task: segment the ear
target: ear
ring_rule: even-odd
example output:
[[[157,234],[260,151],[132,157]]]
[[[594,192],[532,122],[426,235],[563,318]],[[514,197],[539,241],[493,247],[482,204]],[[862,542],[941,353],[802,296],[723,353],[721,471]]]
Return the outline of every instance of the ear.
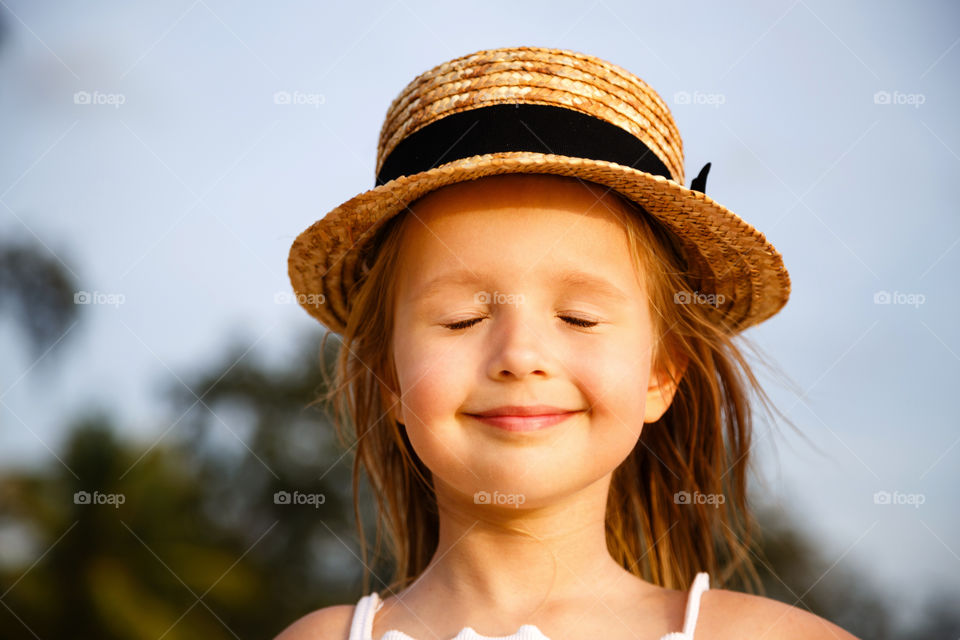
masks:
[[[644,423],[650,423],[655,422],[660,419],[669,407],[673,399],[688,363],[687,357],[680,356],[673,359],[668,372],[654,368],[651,372],[647,393]],[[670,371],[676,381],[671,379]]]

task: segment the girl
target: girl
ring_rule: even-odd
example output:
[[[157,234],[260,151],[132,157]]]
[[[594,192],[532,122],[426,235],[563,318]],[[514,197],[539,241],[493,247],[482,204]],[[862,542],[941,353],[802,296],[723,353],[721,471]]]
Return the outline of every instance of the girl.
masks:
[[[519,47],[481,51],[440,65],[414,79],[391,104],[380,135],[376,187],[336,208],[296,238],[288,271],[302,307],[343,339],[332,391],[338,433],[347,445],[346,424],[355,428],[354,492],[364,469],[377,497],[378,533],[387,530],[395,572],[384,596],[369,590],[366,572],[360,602],[320,609],[289,626],[277,640],[505,640],[755,638],[854,638],[842,629],[808,612],[765,598],[707,586],[757,580],[750,564],[751,517],[747,507],[745,480],[751,439],[750,387],[765,397],[733,338],[780,311],[789,296],[790,283],[780,255],[757,230],[703,194],[709,163],[686,189],[680,135],[663,100],[638,77],[601,59],[565,50]],[[365,568],[369,560],[359,527]]]

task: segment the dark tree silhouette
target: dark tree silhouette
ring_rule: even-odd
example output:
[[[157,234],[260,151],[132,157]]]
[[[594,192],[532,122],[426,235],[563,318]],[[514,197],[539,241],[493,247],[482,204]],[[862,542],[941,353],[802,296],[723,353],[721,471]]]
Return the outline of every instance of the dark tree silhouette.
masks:
[[[49,251],[38,243],[22,240],[13,242],[9,241],[0,243],[0,312],[9,311],[27,336],[34,358],[38,357],[59,340],[78,316],[77,306],[74,302],[75,284],[69,273]]]

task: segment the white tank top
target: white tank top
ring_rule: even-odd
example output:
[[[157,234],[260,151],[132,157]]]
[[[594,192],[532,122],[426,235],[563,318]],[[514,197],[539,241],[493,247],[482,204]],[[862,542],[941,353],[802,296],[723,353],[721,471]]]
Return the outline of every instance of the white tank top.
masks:
[[[695,627],[699,611],[700,598],[703,592],[709,589],[709,578],[707,572],[701,572],[696,575],[688,595],[682,631],[671,632],[662,636],[660,640],[693,640]],[[349,640],[372,640],[372,630],[375,614],[382,607],[383,603],[375,591],[361,598],[356,606],[350,631]],[[513,635],[492,637],[479,634],[471,627],[464,627],[452,640],[551,640],[534,625],[524,624]],[[387,630],[379,640],[416,640],[408,635],[398,630]]]

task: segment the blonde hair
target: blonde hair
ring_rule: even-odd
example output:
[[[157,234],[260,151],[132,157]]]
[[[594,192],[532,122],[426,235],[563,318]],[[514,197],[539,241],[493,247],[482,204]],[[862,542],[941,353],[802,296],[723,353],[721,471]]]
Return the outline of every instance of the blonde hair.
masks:
[[[686,589],[696,571],[708,571],[717,587],[735,580],[749,591],[763,590],[751,556],[756,525],[747,501],[747,478],[753,421],[748,392],[752,387],[766,407],[770,403],[736,342],[743,339],[717,321],[715,307],[703,304],[677,304],[675,295],[695,296],[700,283],[690,276],[683,242],[642,208],[611,191],[619,205],[614,211],[624,228],[636,269],[647,282],[655,344],[652,366],[671,375],[681,361],[678,388],[667,411],[658,421],[645,425],[635,448],[613,473],[606,508],[606,541],[611,556],[634,575],[667,588]],[[341,444],[356,447],[353,469],[354,508],[364,565],[363,592],[369,592],[370,564],[358,500],[361,472],[366,472],[376,499],[376,543],[373,556],[378,559],[385,532],[394,573],[387,589],[403,590],[426,569],[438,545],[439,521],[430,472],[413,450],[404,428],[391,417],[387,388],[400,396],[392,356],[393,317],[382,310],[394,308],[394,280],[407,213],[388,219],[364,249],[367,272],[352,293],[353,304],[335,366],[335,378],[316,402],[333,402],[332,418]],[[722,504],[688,504],[674,498],[677,492],[723,495]],[[552,176],[609,191],[606,187],[564,176]],[[353,424],[355,439],[347,441],[348,424]]]

